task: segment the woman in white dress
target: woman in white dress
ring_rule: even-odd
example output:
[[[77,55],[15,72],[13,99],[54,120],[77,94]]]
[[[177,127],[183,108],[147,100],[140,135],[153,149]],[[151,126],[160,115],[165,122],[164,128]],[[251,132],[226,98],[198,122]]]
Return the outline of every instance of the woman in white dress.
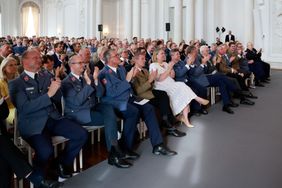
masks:
[[[190,122],[188,118],[188,114],[190,110],[189,103],[194,99],[202,105],[206,105],[210,102],[208,100],[198,97],[185,83],[181,82],[177,82],[173,79],[175,75],[173,68],[175,63],[170,62],[169,64],[165,62],[166,58],[165,53],[163,49],[157,49],[154,53],[153,57],[156,57],[156,60],[153,59],[154,63],[150,64],[150,72],[157,71],[158,75],[154,83],[155,89],[166,91],[170,99],[170,104],[174,115],[179,115],[179,119],[188,127],[194,127]]]

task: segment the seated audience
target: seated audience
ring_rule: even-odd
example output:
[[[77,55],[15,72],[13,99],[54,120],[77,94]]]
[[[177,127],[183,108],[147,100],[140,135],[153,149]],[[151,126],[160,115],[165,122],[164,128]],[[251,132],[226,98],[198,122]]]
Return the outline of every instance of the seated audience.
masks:
[[[202,105],[206,105],[210,102],[208,100],[198,97],[190,88],[183,83],[174,81],[175,73],[173,69],[175,62],[170,62],[168,65],[165,61],[165,57],[166,59],[165,53],[163,49],[158,49],[154,51],[154,56],[153,60],[157,60],[154,63],[150,64],[150,72],[157,71],[157,76],[155,80],[154,85],[155,89],[165,91],[168,95],[170,99],[171,107],[174,115],[180,115],[179,119],[188,127],[194,127],[190,122],[188,118],[188,114],[190,110],[189,103],[194,99]]]
[[[87,140],[88,132],[78,124],[62,117],[53,104],[54,101],[60,101],[62,96],[60,88],[61,86],[61,82],[57,74],[55,80],[47,71],[40,71],[41,67],[41,56],[37,49],[32,49],[24,52],[22,56],[22,64],[24,68],[24,72],[17,78],[9,82],[9,91],[11,99],[17,110],[18,116],[18,128],[21,136],[35,151],[34,166],[35,164],[35,173],[44,177],[44,171],[48,161],[53,155],[54,150],[51,139],[52,136],[63,136],[69,140],[61,156],[57,159],[58,163],[57,168],[58,173],[61,178],[68,178],[72,176],[72,165],[75,158]]]
[[[76,55],[70,58],[69,65],[72,72],[62,81],[62,90],[65,102],[65,109],[64,113],[66,117],[82,125],[87,126],[97,126],[104,125],[105,129],[105,135],[107,148],[110,153],[109,155],[108,162],[109,164],[114,165],[121,168],[127,168],[132,165],[126,161],[122,159],[123,155],[120,151],[118,146],[117,139],[117,119],[113,109],[111,105],[107,104],[97,103],[97,97],[101,97],[103,95],[104,89],[100,82],[98,80],[99,69],[96,66],[93,75],[88,75],[87,71],[84,71],[84,65],[82,57],[78,55]]]
[[[149,74],[148,70],[144,68],[146,59],[145,58],[145,53],[139,52],[137,52],[132,60],[135,62],[134,73],[131,83],[134,90],[138,97],[139,97],[150,100],[149,102],[158,110],[159,110],[162,122],[163,127],[167,130],[167,134],[170,135],[177,137],[185,136],[187,134],[176,129],[173,125],[175,121],[175,119],[172,113],[170,106],[170,102],[166,92],[158,90],[154,90],[153,87],[153,83],[157,75],[155,71],[150,74]]]
[[[102,82],[106,90],[105,94],[100,100],[104,103],[111,104],[115,108],[124,120],[124,128],[122,137],[125,142],[125,149],[137,157],[139,156],[133,151],[134,137],[136,130],[136,125],[139,118],[139,113],[145,122],[147,127],[148,127],[150,140],[153,147],[153,153],[157,155],[175,155],[177,152],[172,151],[165,146],[160,132],[158,123],[154,112],[154,108],[148,103],[142,104],[138,104],[139,99],[132,95],[131,86],[129,83],[131,81],[133,73],[133,68],[126,76],[126,71],[123,66],[119,66],[120,60],[116,51],[109,49],[104,54],[104,58],[106,65],[100,73],[99,78]]]

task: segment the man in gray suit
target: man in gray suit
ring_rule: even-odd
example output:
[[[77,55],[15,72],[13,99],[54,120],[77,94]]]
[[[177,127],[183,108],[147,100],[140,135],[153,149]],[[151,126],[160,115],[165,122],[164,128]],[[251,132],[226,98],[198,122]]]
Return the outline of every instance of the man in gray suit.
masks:
[[[69,61],[69,66],[72,72],[62,81],[62,89],[65,101],[65,115],[69,118],[83,125],[88,126],[86,125],[93,126],[105,125],[105,135],[107,147],[108,151],[110,152],[108,162],[109,164],[114,165],[120,168],[127,168],[132,165],[123,159],[124,155],[120,151],[118,147],[117,138],[117,119],[112,106],[108,104],[97,103],[97,97],[103,96],[104,88],[98,80],[99,68],[95,67],[94,71],[93,76],[89,75],[87,71],[85,71],[85,65],[83,59],[80,55],[74,55]]]
[[[75,157],[86,142],[88,133],[80,125],[62,117],[55,107],[54,102],[60,101],[62,96],[60,88],[61,84],[60,80],[57,75],[54,79],[47,71],[40,71],[41,61],[40,53],[34,48],[23,53],[22,58],[22,64],[24,68],[24,72],[17,78],[9,83],[9,89],[11,100],[17,109],[18,115],[18,125],[20,133],[23,138],[35,151],[35,159],[34,163],[36,172],[44,177],[44,170],[50,157],[52,157],[54,151],[51,139],[52,136],[62,136],[69,139],[62,156],[58,157],[58,175],[63,178],[68,178],[72,175],[71,170],[72,164]]]

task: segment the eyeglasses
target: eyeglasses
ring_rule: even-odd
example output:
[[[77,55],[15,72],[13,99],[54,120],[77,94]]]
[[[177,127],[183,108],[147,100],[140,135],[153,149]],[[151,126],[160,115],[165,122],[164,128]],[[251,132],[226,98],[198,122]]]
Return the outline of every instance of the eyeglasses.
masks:
[[[118,57],[120,56],[118,54],[114,54],[116,55],[111,56],[111,58]]]
[[[82,62],[74,62],[70,64],[76,64],[81,65],[85,64]]]

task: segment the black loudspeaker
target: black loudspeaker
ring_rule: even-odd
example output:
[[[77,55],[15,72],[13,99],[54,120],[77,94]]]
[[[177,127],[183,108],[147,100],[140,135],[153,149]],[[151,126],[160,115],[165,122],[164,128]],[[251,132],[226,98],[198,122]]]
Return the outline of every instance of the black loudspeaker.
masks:
[[[170,23],[166,23],[165,25],[167,33],[168,32],[170,31]]]
[[[103,26],[104,25],[100,24],[98,26],[98,31],[101,32],[103,31]]]

